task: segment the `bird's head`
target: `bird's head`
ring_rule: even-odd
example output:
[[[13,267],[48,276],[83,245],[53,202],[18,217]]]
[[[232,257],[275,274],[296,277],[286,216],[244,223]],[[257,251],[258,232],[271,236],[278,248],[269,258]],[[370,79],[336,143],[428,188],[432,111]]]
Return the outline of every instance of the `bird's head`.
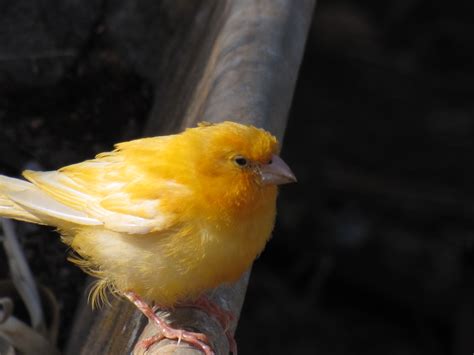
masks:
[[[226,185],[228,190],[234,187],[242,189],[274,187],[278,185],[295,182],[296,178],[289,167],[278,155],[279,146],[276,138],[267,131],[255,127],[232,122],[225,122],[217,124],[202,123],[195,131],[202,137],[203,144],[201,153],[202,157],[199,169],[202,173],[212,177]]]

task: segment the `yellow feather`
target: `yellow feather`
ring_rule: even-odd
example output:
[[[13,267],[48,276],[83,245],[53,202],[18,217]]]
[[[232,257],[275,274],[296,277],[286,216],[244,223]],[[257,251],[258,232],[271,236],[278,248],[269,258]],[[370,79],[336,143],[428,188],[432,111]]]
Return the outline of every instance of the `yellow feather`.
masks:
[[[50,219],[41,212],[43,199],[38,199],[38,206],[31,202],[27,210],[9,199],[6,184],[0,181],[0,215],[36,223],[50,224],[59,228],[65,242],[78,254],[70,259],[78,266],[99,279],[89,294],[93,305],[106,300],[105,289],[117,294],[132,290],[144,298],[165,306],[173,306],[178,301],[197,297],[203,292],[220,284],[237,280],[264,248],[274,224],[277,186],[262,184],[258,167],[269,163],[273,155],[278,153],[277,139],[264,130],[231,122],[219,124],[205,123],[176,135],[141,139],[117,144],[114,151],[100,154],[91,160],[68,166],[53,172],[39,172],[25,171],[24,175],[35,189],[54,201],[55,217]],[[237,156],[245,157],[250,164],[244,168],[234,163]]]

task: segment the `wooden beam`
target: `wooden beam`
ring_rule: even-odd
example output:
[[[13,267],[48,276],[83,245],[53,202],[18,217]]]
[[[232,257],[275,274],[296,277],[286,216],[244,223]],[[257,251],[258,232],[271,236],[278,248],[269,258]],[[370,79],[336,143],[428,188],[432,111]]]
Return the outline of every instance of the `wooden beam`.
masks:
[[[194,16],[187,19],[188,29],[175,31],[163,51],[165,57],[157,61],[156,90],[155,100],[145,132],[147,136],[175,132],[204,120],[212,122],[231,120],[266,128],[282,140],[305,43],[316,0],[231,0],[213,1],[202,1],[194,10]],[[133,352],[137,339],[155,334],[157,330],[151,324],[142,331],[145,320],[127,301],[114,299],[110,307],[105,307],[92,313],[84,300],[79,311],[66,354],[128,354]],[[209,335],[217,354],[227,354],[229,350],[223,331],[217,322],[202,312],[191,309],[178,309],[170,314],[163,314],[175,324],[200,331]],[[249,272],[237,284],[221,287],[211,293],[212,299],[238,316],[243,303]],[[171,351],[175,354],[197,354],[201,352],[182,343],[178,347],[176,343],[165,340],[149,348],[148,354],[160,354]],[[143,349],[137,348],[134,354],[143,354]],[[232,330],[238,325],[236,319]]]

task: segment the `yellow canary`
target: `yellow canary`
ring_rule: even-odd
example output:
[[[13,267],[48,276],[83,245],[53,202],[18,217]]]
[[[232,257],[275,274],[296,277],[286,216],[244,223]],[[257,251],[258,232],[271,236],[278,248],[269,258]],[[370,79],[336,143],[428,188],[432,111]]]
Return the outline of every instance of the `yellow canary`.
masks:
[[[296,181],[290,169],[277,154],[279,149],[276,138],[263,129],[231,122],[225,122],[218,124],[205,123],[175,135],[140,139],[117,144],[114,151],[100,154],[93,159],[47,172],[26,171],[22,174],[29,182],[0,175],[0,216],[57,227],[63,239],[76,252],[75,263],[99,279],[91,295],[93,303],[101,298],[107,288],[116,293],[137,296],[132,301],[154,302],[160,306],[171,307],[182,301],[196,299],[205,291],[221,284],[237,280],[264,248],[274,225],[277,191],[276,185]],[[190,343],[210,352],[191,339]]]

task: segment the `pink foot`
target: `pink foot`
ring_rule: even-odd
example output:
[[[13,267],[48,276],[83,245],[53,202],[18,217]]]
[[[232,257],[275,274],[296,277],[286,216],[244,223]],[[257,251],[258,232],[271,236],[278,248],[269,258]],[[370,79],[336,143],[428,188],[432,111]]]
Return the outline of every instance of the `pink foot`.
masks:
[[[230,350],[233,355],[237,355],[237,345],[233,335],[229,329],[232,322],[234,321],[235,317],[232,312],[226,310],[221,307],[204,296],[200,296],[197,300],[182,305],[196,308],[201,310],[205,312],[210,315],[215,317],[224,329],[229,345]]]
[[[152,308],[133,291],[129,291],[124,293],[124,294],[148,319],[160,327],[161,333],[150,338],[144,340],[140,343],[145,349],[165,338],[173,340],[184,341],[202,351],[207,355],[216,355],[209,345],[209,340],[205,334],[178,329],[173,328],[153,312]]]

